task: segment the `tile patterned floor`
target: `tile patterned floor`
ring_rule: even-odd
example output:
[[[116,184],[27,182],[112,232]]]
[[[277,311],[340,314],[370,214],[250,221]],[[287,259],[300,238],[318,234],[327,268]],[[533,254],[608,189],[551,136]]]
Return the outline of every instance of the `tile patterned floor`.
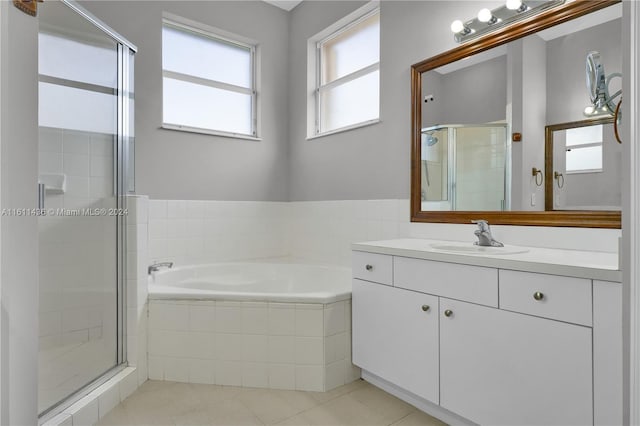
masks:
[[[423,413],[391,395],[363,381],[359,380],[326,393],[314,392],[288,391],[154,381],[147,381],[133,394],[102,419],[99,425],[176,425],[223,425],[227,426],[248,425],[276,425],[299,426],[314,425],[331,426],[344,425],[375,426],[379,425],[410,426],[439,426],[445,424]]]

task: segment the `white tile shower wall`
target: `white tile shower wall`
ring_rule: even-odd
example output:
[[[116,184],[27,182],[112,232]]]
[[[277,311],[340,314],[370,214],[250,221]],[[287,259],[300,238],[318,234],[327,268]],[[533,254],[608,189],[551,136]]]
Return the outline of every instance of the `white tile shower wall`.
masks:
[[[171,261],[179,265],[288,256],[288,237],[289,207],[288,203],[276,202],[189,201],[188,201],[180,200],[149,200],[149,258],[150,262]]]
[[[149,378],[158,380],[296,390],[319,391],[328,390],[360,378],[360,371],[351,364],[351,328],[350,301],[343,301],[326,305],[252,302],[198,301],[163,301],[151,300],[149,306]]]

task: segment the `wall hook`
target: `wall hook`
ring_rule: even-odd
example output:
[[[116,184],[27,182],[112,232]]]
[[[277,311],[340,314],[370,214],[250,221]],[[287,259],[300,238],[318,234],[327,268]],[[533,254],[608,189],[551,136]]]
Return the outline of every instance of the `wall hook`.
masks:
[[[544,176],[543,171],[534,167],[532,169],[532,176],[535,177],[535,182],[537,186],[542,186],[544,180]]]

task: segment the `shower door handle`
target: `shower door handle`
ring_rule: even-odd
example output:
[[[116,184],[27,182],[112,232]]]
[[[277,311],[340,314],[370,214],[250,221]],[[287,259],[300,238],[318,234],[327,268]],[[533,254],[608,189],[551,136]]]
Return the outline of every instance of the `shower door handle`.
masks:
[[[39,182],[38,187],[38,209],[42,210],[43,209],[45,208],[45,184]]]

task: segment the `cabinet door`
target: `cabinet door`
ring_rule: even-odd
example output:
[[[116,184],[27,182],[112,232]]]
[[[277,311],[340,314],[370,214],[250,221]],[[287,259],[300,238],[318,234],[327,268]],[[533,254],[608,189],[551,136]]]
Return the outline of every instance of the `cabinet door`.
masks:
[[[438,368],[438,301],[437,297],[354,279],[352,292],[353,349],[353,363],[361,368],[421,397],[438,404],[439,379]]]
[[[502,425],[593,425],[592,394],[592,361],[591,350],[592,332],[591,328],[440,298],[441,406],[479,424]]]

